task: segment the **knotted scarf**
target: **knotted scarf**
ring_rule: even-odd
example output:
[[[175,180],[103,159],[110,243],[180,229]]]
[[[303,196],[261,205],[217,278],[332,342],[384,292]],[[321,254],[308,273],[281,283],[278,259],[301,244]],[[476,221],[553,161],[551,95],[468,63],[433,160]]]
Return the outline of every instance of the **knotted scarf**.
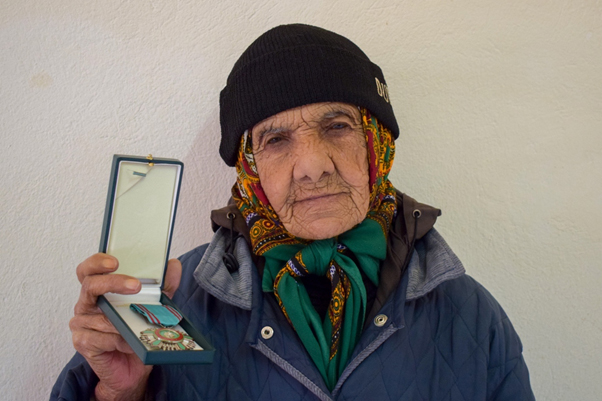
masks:
[[[380,263],[385,259],[388,232],[396,210],[395,190],[388,177],[394,158],[394,143],[390,131],[377,121],[366,109],[360,108],[368,155],[370,195],[369,210],[365,219],[358,225],[334,238],[314,241],[298,238],[288,233],[270,204],[262,188],[257,171],[252,149],[252,138],[248,131],[242,136],[236,167],[237,181],[232,190],[233,197],[249,228],[253,254],[266,258],[262,282],[263,292],[274,292],[282,311],[295,330],[325,381],[328,388],[332,390],[347,364],[350,356],[361,334],[366,313],[367,295],[361,272],[374,284],[378,286]],[[326,317],[322,320],[312,304],[308,294],[299,278],[310,274],[327,277],[331,283],[331,299]]]

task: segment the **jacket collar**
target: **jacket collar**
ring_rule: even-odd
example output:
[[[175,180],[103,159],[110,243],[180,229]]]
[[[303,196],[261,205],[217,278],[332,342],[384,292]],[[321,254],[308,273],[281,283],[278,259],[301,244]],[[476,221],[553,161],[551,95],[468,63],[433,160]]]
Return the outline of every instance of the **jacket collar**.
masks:
[[[397,192],[397,213],[389,233],[387,251],[387,256],[381,268],[379,284],[373,306],[366,316],[366,324],[371,321],[389,298],[398,287],[410,260],[412,250],[415,242],[421,240],[434,225],[437,218],[442,212],[438,209],[418,202],[414,199],[400,192]]]

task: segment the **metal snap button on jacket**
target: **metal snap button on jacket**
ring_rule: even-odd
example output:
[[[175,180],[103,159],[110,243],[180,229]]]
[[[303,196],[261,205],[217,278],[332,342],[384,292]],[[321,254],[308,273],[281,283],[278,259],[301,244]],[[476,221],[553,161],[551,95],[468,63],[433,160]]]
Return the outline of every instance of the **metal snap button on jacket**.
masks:
[[[386,315],[382,314],[378,315],[377,315],[374,320],[374,324],[378,327],[380,327],[384,326],[384,325],[388,319],[388,318]]]
[[[273,335],[274,331],[273,330],[270,326],[266,326],[262,328],[261,333],[262,337],[267,340],[268,339],[270,339]]]

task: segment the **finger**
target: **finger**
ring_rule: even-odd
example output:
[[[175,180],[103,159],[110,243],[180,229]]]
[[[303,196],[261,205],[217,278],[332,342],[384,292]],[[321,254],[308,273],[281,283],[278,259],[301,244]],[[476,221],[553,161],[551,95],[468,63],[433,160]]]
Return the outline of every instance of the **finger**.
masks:
[[[75,307],[75,314],[97,313],[97,309],[96,304],[98,296],[110,292],[120,294],[134,294],[139,292],[141,288],[141,284],[139,280],[130,276],[118,274],[113,274],[109,275],[98,275],[86,276],[83,280],[79,299]]]
[[[73,332],[72,338],[75,349],[87,359],[92,359],[97,356],[106,352],[118,351],[122,353],[129,354],[134,353],[130,346],[126,342],[121,335],[112,333],[103,333],[91,330],[82,329]]]
[[[88,330],[106,333],[120,334],[110,321],[104,314],[100,313],[98,314],[76,315],[70,320],[69,325],[72,332],[80,330]]]
[[[165,282],[163,288],[163,292],[171,299],[179,287],[181,279],[182,271],[182,267],[181,262],[177,259],[172,259],[168,261],[167,270],[165,276]]]
[[[119,264],[117,259],[110,255],[102,253],[98,253],[89,257],[77,266],[76,271],[80,283],[83,283],[85,277],[94,274],[103,274],[112,272],[117,269]]]

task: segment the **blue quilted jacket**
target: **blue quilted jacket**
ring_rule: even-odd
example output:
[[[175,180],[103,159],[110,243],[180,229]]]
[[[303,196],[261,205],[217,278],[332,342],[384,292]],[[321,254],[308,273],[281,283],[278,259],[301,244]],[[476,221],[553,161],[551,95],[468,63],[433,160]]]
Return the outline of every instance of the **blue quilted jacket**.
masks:
[[[183,281],[173,300],[216,349],[214,363],[209,365],[175,365],[155,366],[149,380],[146,399],[169,400],[411,400],[533,400],[528,371],[522,355],[522,345],[510,321],[500,306],[488,291],[465,273],[461,263],[435,229],[413,235],[418,238],[410,251],[401,278],[375,315],[370,317],[348,365],[332,392],[328,390],[297,335],[283,315],[273,295],[261,292],[260,277],[244,240],[237,240],[234,252],[240,264],[239,270],[232,275],[223,267],[222,256],[229,240],[227,229],[219,228],[211,243],[197,248],[182,256]],[[61,373],[52,391],[50,400],[89,400],[98,380],[82,355],[76,354]]]

